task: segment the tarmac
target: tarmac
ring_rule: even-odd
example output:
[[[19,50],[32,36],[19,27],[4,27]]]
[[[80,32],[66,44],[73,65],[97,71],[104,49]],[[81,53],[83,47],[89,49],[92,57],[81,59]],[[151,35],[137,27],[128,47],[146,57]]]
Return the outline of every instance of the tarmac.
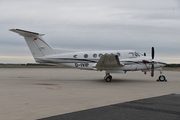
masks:
[[[157,97],[146,99],[139,100],[128,102],[117,104],[107,106],[96,108],[80,111],[66,114],[54,116],[46,118],[40,119],[38,120],[179,120],[180,118],[180,103],[179,105],[180,98],[180,94],[171,94],[169,95],[168,95]]]
[[[132,115],[134,119],[142,119],[153,120],[158,118],[165,119],[171,118],[171,120],[175,120],[180,118],[180,104],[179,100],[180,88],[180,71],[164,71],[164,74],[169,82],[155,82],[159,75],[159,72],[155,72],[155,77],[151,78],[149,72],[146,76],[141,72],[129,72],[126,74],[111,74],[113,78],[112,82],[108,83],[103,80],[105,74],[104,72],[90,71],[74,69],[45,68],[0,68],[0,120],[28,120],[43,119],[48,120],[53,119],[73,119],[83,118],[88,120],[96,118],[99,119],[103,118],[110,119],[132,119],[127,117]],[[161,115],[156,115],[156,113],[161,113]],[[117,118],[112,118],[116,115]],[[115,113],[113,114],[106,114],[108,113]],[[124,114],[119,114],[124,112]],[[134,114],[127,114],[132,113]]]

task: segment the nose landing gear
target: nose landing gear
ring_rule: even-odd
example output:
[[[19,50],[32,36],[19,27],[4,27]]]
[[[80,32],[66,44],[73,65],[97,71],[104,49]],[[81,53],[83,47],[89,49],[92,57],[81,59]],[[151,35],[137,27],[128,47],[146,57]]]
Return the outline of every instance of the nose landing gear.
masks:
[[[160,75],[157,81],[163,82],[167,82],[167,81],[164,75]]]
[[[160,69],[160,75],[158,79],[157,80],[158,83],[159,81],[162,82],[167,82],[167,80],[165,76],[163,74],[162,76],[162,71]]]

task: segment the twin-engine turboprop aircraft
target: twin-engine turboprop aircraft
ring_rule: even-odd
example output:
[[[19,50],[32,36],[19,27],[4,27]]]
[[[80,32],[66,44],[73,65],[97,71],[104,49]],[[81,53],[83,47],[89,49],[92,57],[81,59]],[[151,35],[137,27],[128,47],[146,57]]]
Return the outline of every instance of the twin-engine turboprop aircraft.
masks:
[[[27,31],[19,29],[10,29],[10,31],[17,33],[25,38],[27,44],[36,62],[41,63],[47,64],[62,65],[70,67],[74,67],[80,69],[92,70],[101,71],[105,71],[105,75],[104,80],[109,83],[112,79],[112,75],[111,77],[110,73],[125,73],[128,71],[143,71],[145,75],[150,70],[152,78],[154,75],[154,70],[158,70],[160,71],[160,75],[158,79],[158,81],[167,81],[164,75],[162,75],[162,67],[166,65],[167,64],[163,62],[156,59],[154,59],[154,47],[152,47],[152,56],[150,57],[146,56],[146,54],[141,54],[133,50],[119,50],[97,51],[83,51],[61,50],[57,50],[53,49],[46,43],[42,37],[45,34],[41,34],[34,32]]]

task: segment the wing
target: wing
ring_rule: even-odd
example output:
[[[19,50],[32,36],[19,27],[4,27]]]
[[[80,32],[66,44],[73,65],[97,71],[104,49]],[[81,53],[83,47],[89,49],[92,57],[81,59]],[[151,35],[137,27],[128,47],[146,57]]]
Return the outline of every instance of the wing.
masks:
[[[95,67],[96,68],[99,70],[103,70],[111,68],[119,67],[124,66],[122,63],[120,63],[118,56],[119,55],[111,54],[104,54],[106,55],[102,55],[97,63]]]

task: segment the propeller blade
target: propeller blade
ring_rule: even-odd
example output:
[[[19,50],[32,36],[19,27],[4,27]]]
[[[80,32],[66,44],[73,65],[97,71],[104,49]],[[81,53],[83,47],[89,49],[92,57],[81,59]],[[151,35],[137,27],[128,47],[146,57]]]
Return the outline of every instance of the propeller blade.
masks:
[[[154,52],[154,47],[152,47],[152,53],[151,51],[152,59],[154,59],[155,51]]]
[[[154,74],[154,64],[152,64],[151,69],[151,75],[153,78]]]

